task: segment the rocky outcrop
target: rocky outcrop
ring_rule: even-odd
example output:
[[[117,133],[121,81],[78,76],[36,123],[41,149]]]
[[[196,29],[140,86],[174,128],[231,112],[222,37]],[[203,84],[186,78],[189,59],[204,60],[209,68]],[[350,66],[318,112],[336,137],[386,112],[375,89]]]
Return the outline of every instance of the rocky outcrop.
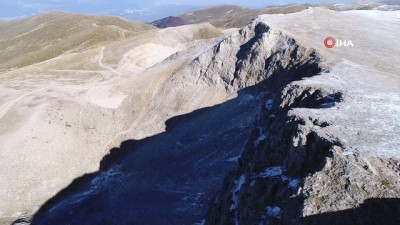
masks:
[[[207,224],[376,224],[380,221],[387,221],[389,225],[399,221],[399,201],[389,199],[399,197],[399,161],[392,159],[388,160],[363,156],[344,151],[342,143],[338,139],[320,129],[330,124],[298,115],[291,111],[294,107],[317,108],[331,107],[342,98],[341,92],[328,92],[324,90],[295,85],[289,85],[272,99],[267,101],[262,108],[260,115],[243,152],[238,161],[238,168],[226,178],[224,184],[211,205],[208,217]],[[337,215],[316,216],[326,213],[353,209],[355,211]],[[389,198],[388,202],[380,199],[382,198]],[[379,210],[371,212],[371,207]],[[385,179],[383,175],[391,177]],[[370,198],[378,199],[370,201]]]
[[[323,128],[335,125],[309,114],[302,113],[295,109],[304,108],[319,110],[334,107],[346,98],[342,91],[314,85],[304,82],[292,82],[303,78],[330,74],[329,70],[321,72],[321,58],[315,57],[319,54],[295,45],[295,40],[288,38],[276,38],[278,34],[261,23],[253,23],[255,36],[249,39],[251,52],[243,51],[236,55],[235,70],[231,69],[220,79],[225,83],[239,88],[261,80],[274,86],[268,89],[270,98],[263,104],[255,126],[238,161],[238,167],[226,177],[223,185],[211,203],[205,224],[244,224],[248,225],[269,224],[380,224],[396,224],[400,221],[399,214],[400,178],[400,162],[396,159],[369,155],[356,151],[350,151],[338,137]],[[203,73],[202,80],[212,80],[214,68],[221,68],[223,64],[211,63]],[[232,38],[231,43],[235,43],[246,35]],[[215,49],[216,55],[224,50],[223,46]],[[272,43],[276,43],[270,50],[262,51]],[[284,51],[275,51],[277,47],[285,45]],[[239,32],[245,34],[249,31],[244,28]]]
[[[197,77],[197,82],[204,82],[208,84],[223,84],[228,91],[234,91],[268,80],[268,87],[280,87],[288,82],[317,74],[323,68],[320,56],[312,49],[301,46],[292,38],[277,30],[273,30],[260,19],[257,19],[243,28],[235,32],[210,49],[198,56],[186,69],[191,71],[191,75]]]
[[[323,69],[322,60],[314,50],[298,45],[294,39],[278,31],[271,30],[262,20],[256,20],[197,55],[169,77],[161,86],[157,95],[153,102],[154,106],[167,105],[162,109],[154,110],[148,117],[152,119],[161,114],[163,109],[167,113],[180,111],[187,114],[171,118],[165,124],[165,132],[139,140],[128,140],[103,159],[98,172],[77,179],[68,187],[46,203],[33,217],[32,224],[86,224],[96,221],[118,221],[122,224],[187,224],[205,219],[207,204],[220,186],[227,172],[235,167],[234,159],[240,152],[251,130],[260,102],[265,102],[269,95],[266,91],[275,90],[291,81],[314,75]],[[193,102],[203,98],[208,102],[221,91],[226,95],[233,94],[231,98],[217,105],[192,112]],[[236,192],[239,200],[241,185],[247,180],[243,177],[236,182]],[[171,106],[165,104],[166,99],[171,99]],[[166,60],[174,60],[175,55]]]
[[[398,201],[385,199],[399,197],[399,162],[395,159],[367,156],[349,148],[334,134],[325,128],[336,125],[310,114],[301,112],[296,109],[325,110],[336,107],[346,100],[346,91],[304,82],[312,78],[326,76],[330,73],[321,56],[313,49],[301,45],[293,38],[280,31],[272,29],[261,19],[256,19],[252,23],[224,38],[215,45],[194,56],[192,60],[173,72],[164,83],[157,94],[164,97],[153,101],[154,105],[160,105],[160,101],[171,98],[173,103],[161,110],[180,112],[191,109],[191,101],[198,101],[204,93],[212,93],[206,102],[221,89],[229,94],[237,93],[237,97],[215,106],[199,110],[167,120],[165,132],[140,140],[130,140],[124,149],[127,154],[105,157],[103,166],[76,189],[71,188],[48,202],[34,217],[33,224],[90,224],[94,221],[109,222],[118,221],[122,224],[192,224],[198,221],[202,224],[316,224],[357,223],[364,224],[380,220],[389,223],[396,220]],[[237,167],[222,180],[228,167],[227,161],[234,161],[236,157],[226,156],[227,152],[236,154],[244,141],[245,146],[238,160]],[[260,101],[262,105],[247,142],[248,128]],[[193,96],[190,100],[176,97],[187,95]],[[181,53],[177,53],[166,60],[172,60]],[[380,215],[389,215],[385,221]],[[203,211],[208,208],[207,216]],[[121,168],[116,172],[112,169]]]

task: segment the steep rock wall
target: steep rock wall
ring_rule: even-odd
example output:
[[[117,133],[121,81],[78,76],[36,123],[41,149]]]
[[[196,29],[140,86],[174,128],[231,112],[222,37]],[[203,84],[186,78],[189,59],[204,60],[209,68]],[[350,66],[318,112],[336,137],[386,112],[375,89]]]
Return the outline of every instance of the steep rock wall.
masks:
[[[258,224],[395,224],[399,221],[400,203],[399,172],[400,164],[398,160],[391,158],[380,158],[346,150],[341,141],[336,136],[326,132],[323,128],[333,125],[310,115],[298,113],[295,108],[311,108],[317,110],[333,107],[347,97],[339,91],[305,85],[301,82],[292,82],[287,85],[270,93],[272,97],[263,105],[259,116],[243,152],[238,160],[238,168],[226,177],[224,184],[210,205],[206,224],[244,224],[249,225]],[[324,73],[315,75],[324,76]]]

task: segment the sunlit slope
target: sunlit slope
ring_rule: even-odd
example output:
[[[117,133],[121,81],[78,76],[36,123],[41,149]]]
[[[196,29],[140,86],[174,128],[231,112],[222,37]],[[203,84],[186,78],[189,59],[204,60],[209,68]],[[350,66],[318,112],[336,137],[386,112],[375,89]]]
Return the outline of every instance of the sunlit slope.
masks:
[[[302,11],[310,7],[320,7],[337,11],[356,10],[368,10],[375,9],[385,11],[397,10],[399,7],[397,2],[397,6],[394,1],[371,1],[367,2],[356,2],[348,4],[332,4],[328,3],[320,4],[293,4],[278,6],[274,6],[263,8],[248,8],[232,5],[225,5],[215,6],[210,8],[202,9],[187,13],[178,16],[178,18],[182,20],[183,24],[194,24],[203,22],[207,22],[217,27],[226,28],[236,28],[244,26],[250,22],[253,19],[259,15],[268,14],[289,14]],[[158,27],[162,27],[169,20],[163,21],[162,19],[154,22]],[[393,5],[386,5],[391,4]]]
[[[91,16],[58,12],[53,12],[45,14],[39,15],[24,19],[18,20],[0,22],[0,70],[4,70],[21,67],[44,61],[55,57],[67,51],[79,52],[102,43],[130,37],[139,32],[155,28],[149,25],[132,22],[121,18],[108,16]]]
[[[11,224],[15,217],[30,215],[56,193],[61,190],[77,177],[98,170],[99,162],[114,146],[119,146],[122,141],[132,138],[140,139],[163,131],[164,122],[170,117],[221,102],[226,96],[219,97],[214,90],[203,85],[195,92],[194,88],[189,89],[191,95],[178,93],[184,88],[174,83],[167,86],[163,84],[188,61],[190,61],[213,43],[224,33],[207,23],[163,29],[152,29],[141,32],[133,32],[119,26],[106,26],[105,33],[100,30],[97,34],[108,35],[113,29],[122,31],[126,38],[117,36],[117,40],[112,40],[73,49],[49,60],[20,68],[0,72],[0,172],[0,192],[0,224]],[[180,99],[178,107],[169,108],[176,99]],[[169,90],[174,94],[176,89],[176,95],[165,95],[161,90]],[[75,28],[75,32],[85,32],[80,28]],[[98,18],[96,25],[101,26]],[[8,25],[21,22],[9,22]],[[82,26],[78,22],[74,26]]]

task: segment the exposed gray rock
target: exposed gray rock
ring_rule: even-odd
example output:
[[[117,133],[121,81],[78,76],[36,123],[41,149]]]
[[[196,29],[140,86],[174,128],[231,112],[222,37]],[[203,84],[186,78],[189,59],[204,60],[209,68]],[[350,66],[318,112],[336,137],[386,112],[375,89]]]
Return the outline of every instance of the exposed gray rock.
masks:
[[[333,105],[340,100],[340,93],[332,93],[325,90],[316,90],[310,87],[288,85],[276,99],[278,103],[271,110],[266,106],[262,108],[258,121],[238,162],[238,169],[225,179],[225,183],[211,206],[207,224],[376,224],[377,220],[386,219],[389,223],[400,220],[396,215],[399,209],[399,202],[395,200],[391,203],[394,207],[385,209],[386,201],[378,202],[382,198],[398,198],[400,194],[399,182],[400,178],[399,169],[400,163],[398,159],[373,157],[355,152],[345,151],[339,139],[323,131],[323,127],[328,126],[299,115],[293,114],[290,110],[294,107],[305,107],[316,108],[329,102]],[[373,205],[382,211],[376,212],[371,212],[362,208],[355,213],[349,213],[344,216],[336,216],[307,217],[309,216],[349,209],[355,209],[363,204],[367,199],[366,206]],[[238,191],[235,182],[238,177],[246,178]],[[238,206],[233,210],[229,206],[233,201]],[[377,202],[367,201],[371,198],[377,198]],[[372,221],[368,213],[375,217]],[[230,190],[235,190],[234,196]]]
[[[256,20],[247,26],[231,35],[202,53],[174,73],[162,85],[160,92],[164,98],[155,100],[155,105],[159,105],[158,101],[169,99],[175,100],[170,108],[189,110],[188,103],[176,98],[187,94],[200,93],[193,91],[205,86],[216,90],[221,89],[229,93],[238,93],[236,97],[216,106],[197,111],[171,119],[166,122],[166,132],[140,140],[129,140],[122,143],[120,148],[112,150],[110,155],[103,158],[98,173],[84,176],[78,179],[43,206],[33,219],[33,224],[81,224],[87,221],[118,221],[122,223],[163,224],[186,224],[190,221],[198,221],[205,216],[208,202],[221,184],[226,172],[235,167],[229,159],[239,154],[253,125],[260,104],[271,109],[275,108],[275,103],[270,101],[267,90],[274,90],[291,81],[314,75],[322,70],[321,59],[315,51],[298,45],[294,39],[277,31],[272,31],[262,20]],[[251,177],[242,176],[231,183],[236,187],[229,193],[237,197],[237,201],[229,205],[228,211],[240,210],[241,190]],[[268,212],[276,218],[281,217],[281,211],[271,205]],[[269,137],[262,136],[253,141],[255,146],[263,145]],[[294,188],[296,181],[289,181]],[[271,176],[268,170],[263,176]],[[173,60],[173,56],[166,60]]]
[[[341,128],[346,124],[347,120],[341,117],[357,116],[356,112],[349,110],[353,98],[360,98],[352,85],[344,86],[339,83],[346,83],[333,75],[330,70],[320,73],[309,73],[302,71],[295,76],[290,76],[281,83],[272,80],[275,85],[275,89],[269,89],[271,97],[262,107],[259,116],[243,152],[238,160],[238,168],[226,177],[225,181],[210,207],[206,224],[244,224],[248,225],[259,224],[398,224],[400,220],[399,214],[400,210],[400,163],[399,158],[393,156],[393,151],[388,150],[397,139],[388,141],[386,152],[379,149],[374,150],[374,145],[365,146],[361,139],[351,138],[344,135],[346,129]],[[368,124],[355,123],[350,125],[369,133],[371,138],[384,142],[385,134],[380,135],[364,130]],[[305,56],[314,63],[313,54],[303,54],[308,51],[299,51],[303,57],[280,57],[281,62],[287,59],[300,59]],[[274,76],[262,76],[267,84]],[[237,179],[243,180],[238,190]],[[372,113],[363,115],[375,119]],[[237,83],[239,87],[243,84],[239,78]],[[306,77],[312,77],[301,81],[294,81]],[[367,87],[356,87],[359,94],[361,89]],[[267,64],[264,71],[271,71]],[[380,80],[380,74],[374,78]],[[355,146],[364,146],[362,150]],[[233,202],[237,207],[230,207]],[[397,117],[392,115],[393,121]],[[325,68],[319,64],[319,68]]]
[[[190,103],[173,97],[177,92],[181,96],[207,87],[232,93],[238,92],[237,97],[219,105],[168,120],[166,124],[166,132],[143,139],[126,141],[103,160],[99,172],[81,178],[50,201],[34,216],[33,224],[82,224],[119,222],[123,224],[190,224],[197,223],[204,224],[375,224],[379,222],[386,224],[396,224],[399,220],[400,166],[396,151],[392,151],[398,139],[389,141],[389,137],[395,137],[395,125],[388,128],[388,135],[373,134],[362,126],[353,108],[360,110],[365,104],[353,104],[358,99],[363,100],[366,91],[380,94],[375,87],[365,91],[349,84],[355,77],[338,78],[334,73],[355,72],[364,72],[368,69],[346,62],[335,65],[328,64],[316,50],[300,43],[298,39],[268,26],[265,19],[259,18],[194,57],[193,61],[176,70],[162,85],[160,93],[167,97],[154,102],[174,99],[172,108],[186,108]],[[363,145],[362,141],[367,141],[366,134],[377,140],[381,138],[388,141],[389,155],[384,151],[373,151],[374,144]],[[234,167],[226,163],[234,161],[243,143],[246,143],[236,166],[223,180],[226,171]],[[365,134],[354,135],[354,130],[362,128]],[[387,85],[393,93],[399,89],[396,85]],[[396,123],[396,117],[383,113],[388,118]],[[255,115],[258,111],[254,128],[251,122]],[[361,84],[372,86],[370,79]],[[375,115],[375,110],[361,115]],[[397,103],[397,95],[393,94],[393,101]],[[204,210],[210,207],[206,216]],[[212,197],[218,187],[218,193]]]
[[[227,38],[222,41],[196,58],[185,70],[202,82],[209,84],[223,84],[227,90],[232,91],[257,84],[268,79],[268,85],[271,87],[278,87],[291,81],[300,79],[303,77],[311,76],[319,72],[322,68],[321,59],[314,49],[308,48],[298,45],[294,39],[277,30],[271,30],[269,26],[261,19],[256,19],[252,23],[233,33]]]

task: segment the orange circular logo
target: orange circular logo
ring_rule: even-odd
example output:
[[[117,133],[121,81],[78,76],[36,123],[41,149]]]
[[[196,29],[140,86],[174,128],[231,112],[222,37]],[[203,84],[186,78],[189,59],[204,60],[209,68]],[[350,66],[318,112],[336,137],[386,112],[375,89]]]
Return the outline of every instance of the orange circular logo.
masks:
[[[332,37],[326,37],[324,40],[324,45],[328,48],[333,48],[335,46],[336,42],[336,40]]]

